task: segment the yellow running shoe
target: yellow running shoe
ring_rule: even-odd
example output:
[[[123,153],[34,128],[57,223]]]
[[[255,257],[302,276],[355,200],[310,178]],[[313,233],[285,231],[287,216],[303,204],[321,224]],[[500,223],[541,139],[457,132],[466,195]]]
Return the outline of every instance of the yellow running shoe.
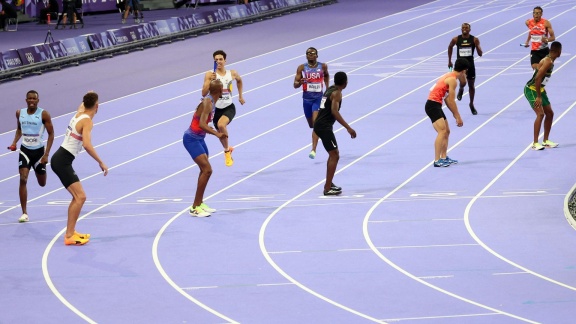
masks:
[[[545,140],[547,141],[543,142],[543,146],[546,148],[555,148],[559,146],[559,144],[549,140]]]
[[[231,155],[234,149],[233,147],[229,147],[228,151],[226,151],[224,152],[225,160],[225,165],[229,167],[233,165],[234,162],[232,157]]]

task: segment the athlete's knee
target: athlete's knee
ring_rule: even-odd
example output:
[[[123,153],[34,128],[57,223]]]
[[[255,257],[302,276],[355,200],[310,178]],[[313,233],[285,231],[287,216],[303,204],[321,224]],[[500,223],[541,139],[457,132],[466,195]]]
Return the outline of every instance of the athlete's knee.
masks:
[[[329,158],[334,160],[338,161],[340,156],[339,154],[339,150],[337,149],[333,149],[335,150],[332,150],[328,152],[329,154]]]
[[[27,185],[28,175],[22,174],[20,176],[20,185],[25,186]]]
[[[74,195],[73,198],[77,203],[84,204],[87,198],[85,192],[83,191]]]
[[[228,122],[222,121],[220,121],[217,123],[217,127],[218,131],[223,132],[225,132],[227,128]]]
[[[203,175],[209,177],[212,175],[213,171],[211,167],[212,166],[208,166],[206,167],[201,169],[200,171],[201,175]]]

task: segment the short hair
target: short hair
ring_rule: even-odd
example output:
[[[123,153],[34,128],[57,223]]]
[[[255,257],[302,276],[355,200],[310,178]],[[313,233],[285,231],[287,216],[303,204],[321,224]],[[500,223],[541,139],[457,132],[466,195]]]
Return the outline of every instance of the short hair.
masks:
[[[85,108],[88,109],[94,108],[96,104],[98,101],[98,94],[94,92],[89,92],[83,96],[83,103]]]
[[[213,57],[214,59],[216,55],[222,55],[225,60],[227,56],[226,53],[222,50],[218,50],[213,53]]]
[[[454,67],[454,71],[459,72],[463,71],[464,70],[468,70],[470,65],[467,59],[463,58],[458,58],[455,62]]]
[[[336,73],[334,77],[334,81],[335,85],[340,86],[342,86],[346,84],[347,82],[347,76],[345,72],[340,71]]]
[[[28,96],[28,94],[36,94],[36,95],[39,99],[39,95],[37,91],[35,90],[29,90],[26,94],[26,99]]]
[[[533,11],[538,9],[539,11],[540,9],[541,13],[543,13],[543,9],[539,6],[537,6],[533,8]]]
[[[551,51],[560,51],[562,48],[562,44],[560,42],[556,41],[555,41],[551,43],[550,48]]]
[[[466,22],[461,25],[463,26],[468,26],[471,30],[471,24],[470,24]]]
[[[309,47],[306,51],[307,52],[310,50],[312,50],[316,52],[316,55],[318,55],[318,50],[317,49],[313,47]]]

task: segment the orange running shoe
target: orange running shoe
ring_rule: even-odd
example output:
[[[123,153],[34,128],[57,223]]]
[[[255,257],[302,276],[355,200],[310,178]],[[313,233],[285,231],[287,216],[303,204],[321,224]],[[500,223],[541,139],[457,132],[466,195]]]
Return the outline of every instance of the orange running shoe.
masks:
[[[88,243],[89,239],[82,238],[77,234],[75,233],[72,237],[68,238],[64,237],[64,241],[65,245],[83,245],[87,243]]]

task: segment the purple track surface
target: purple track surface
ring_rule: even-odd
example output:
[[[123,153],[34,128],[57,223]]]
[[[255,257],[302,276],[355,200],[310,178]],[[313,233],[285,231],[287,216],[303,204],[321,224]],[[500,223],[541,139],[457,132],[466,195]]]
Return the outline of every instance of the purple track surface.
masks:
[[[0,85],[2,97],[0,140],[7,147],[14,137],[14,111],[24,105],[25,91],[36,88],[40,94],[40,106],[51,112],[56,133],[54,153],[72,113],[87,90],[96,90],[102,99],[92,135],[97,151],[111,170],[105,178],[89,155],[81,152],[74,164],[88,197],[76,229],[92,234],[91,242],[81,247],[64,246],[62,240],[70,196],[50,170],[46,187],[40,188],[31,174],[28,183],[30,223],[19,224],[17,152],[0,153],[0,323],[138,323],[358,323],[381,322],[430,323],[572,323],[576,310],[575,232],[563,216],[563,200],[576,181],[573,126],[576,121],[574,81],[576,30],[573,20],[576,9],[572,0],[539,2],[564,47],[547,88],[555,113],[551,139],[562,144],[556,149],[530,151],[534,116],[521,91],[531,74],[527,49],[517,46],[526,39],[525,20],[530,17],[534,3],[506,0],[373,1],[342,0],[338,3],[179,42]],[[237,114],[229,129],[235,164],[226,168],[220,143],[213,137],[207,138],[213,172],[204,200],[218,211],[208,218],[191,218],[187,212],[195,192],[198,170],[182,145],[182,136],[200,96],[203,72],[212,68],[211,52],[220,48],[228,52],[228,67],[242,74],[246,104],[236,102]],[[350,77],[340,112],[359,136],[352,140],[338,124],[334,125],[341,152],[335,182],[345,189],[341,197],[322,197],[327,155],[320,145],[315,161],[308,158],[311,135],[302,112],[301,90],[292,89],[293,76],[309,45],[319,49],[319,60],[328,63],[330,72],[345,71]],[[468,112],[468,94],[458,103],[465,125],[459,129],[446,109],[451,128],[449,156],[461,162],[448,168],[432,168],[434,131],[423,110],[429,89],[447,69],[446,49],[451,37],[459,35],[461,22],[470,22],[485,54],[476,60],[476,117]]]

